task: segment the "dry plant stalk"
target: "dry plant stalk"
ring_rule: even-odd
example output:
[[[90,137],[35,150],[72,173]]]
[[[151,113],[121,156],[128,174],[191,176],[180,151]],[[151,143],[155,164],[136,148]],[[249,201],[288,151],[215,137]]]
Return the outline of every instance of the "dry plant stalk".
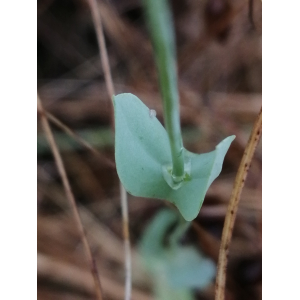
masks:
[[[46,116],[39,96],[37,96],[37,106],[38,110],[41,114],[41,122],[47,139],[50,145],[55,161],[59,173],[62,180],[66,195],[72,209],[74,218],[83,244],[94,281],[96,294],[98,300],[103,300],[100,281],[96,264],[93,258],[91,249],[88,242],[80,217],[76,204],[76,202],[68,179],[62,159],[57,146],[51,129]]]
[[[115,95],[115,93],[111,73],[107,51],[104,36],[100,13],[98,5],[96,0],[88,0],[90,7],[95,28],[100,51],[102,67],[103,67],[104,75],[108,93],[111,98]],[[124,243],[125,259],[125,300],[131,300],[131,294],[132,286],[131,279],[132,276],[131,263],[130,236],[129,231],[128,202],[127,199],[127,194],[123,186],[120,181],[121,201],[122,216],[123,230]],[[112,124],[114,124],[113,119],[113,112],[112,115]]]
[[[225,298],[226,272],[228,259],[229,247],[231,240],[233,229],[241,194],[248,172],[253,156],[261,135],[262,127],[262,108],[256,120],[246,147],[238,170],[235,181],[227,211],[224,224],[219,255],[217,272],[216,281],[215,300],[224,300]]]
[[[44,109],[44,114],[47,118],[47,119],[60,128],[67,134],[70,136],[85,148],[92,152],[92,153],[98,157],[104,162],[111,167],[115,168],[115,163],[111,161],[111,160],[107,158],[97,150],[89,143],[80,136],[66,125],[53,115]]]

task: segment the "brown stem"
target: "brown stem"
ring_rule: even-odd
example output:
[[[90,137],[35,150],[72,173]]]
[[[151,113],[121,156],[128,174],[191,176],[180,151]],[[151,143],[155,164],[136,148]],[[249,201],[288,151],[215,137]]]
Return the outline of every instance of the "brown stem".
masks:
[[[59,173],[62,180],[66,195],[72,209],[74,218],[79,231],[82,242],[83,243],[87,258],[93,276],[97,298],[98,300],[102,300],[102,293],[100,281],[97,268],[94,260],[92,254],[91,249],[88,243],[87,239],[80,217],[76,204],[76,202],[68,179],[63,162],[56,143],[51,129],[47,118],[44,111],[39,95],[37,98],[37,107],[41,114],[41,122],[47,139],[50,145],[55,161]]]
[[[96,149],[89,143],[80,136],[66,125],[53,115],[44,109],[44,114],[47,118],[47,119],[60,128],[67,134],[70,136],[85,148],[92,152],[95,155],[111,167],[115,168],[115,164],[111,160],[107,158]],[[39,113],[41,113],[40,110]]]
[[[98,7],[97,0],[88,0],[90,7],[99,45],[101,57],[101,61],[108,93],[111,98],[111,101],[115,93],[111,73],[107,51],[104,36],[103,29],[100,12]],[[125,257],[125,300],[130,300],[131,298],[132,283],[131,282],[131,254],[130,245],[129,224],[127,194],[123,186],[120,181],[121,199],[122,218],[123,228],[124,247]],[[112,124],[114,124],[114,120],[112,116]]]
[[[104,36],[100,13],[99,8],[97,2],[97,0],[88,0],[89,5],[91,10],[93,21],[95,28],[98,42],[100,50],[101,60],[102,65],[103,69],[108,93],[110,97],[115,94],[112,78],[111,73],[108,57],[105,41]]]
[[[241,194],[255,150],[259,141],[261,135],[262,129],[262,109],[261,109],[256,120],[246,147],[238,170],[229,203],[226,215],[223,229],[220,249],[218,262],[218,266],[216,280],[215,300],[224,300],[225,296],[226,272],[228,259],[228,255],[233,229]]]

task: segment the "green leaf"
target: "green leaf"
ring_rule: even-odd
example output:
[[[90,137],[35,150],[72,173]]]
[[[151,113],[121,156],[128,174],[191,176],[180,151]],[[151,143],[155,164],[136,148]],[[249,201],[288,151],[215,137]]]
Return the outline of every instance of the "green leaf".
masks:
[[[191,246],[184,246],[186,247],[175,248],[166,258],[165,265],[165,271],[168,282],[169,285],[174,288],[197,288],[202,289],[206,287],[212,280],[215,275],[216,269],[215,265],[210,259],[206,258],[198,251]]]
[[[165,180],[168,166],[172,165],[172,161],[170,147],[166,130],[153,114],[150,109],[145,106],[142,101],[132,94],[127,93],[118,95],[114,97],[115,122],[115,154],[117,170],[120,180],[127,191],[134,196],[163,199],[170,201],[176,206],[187,221],[193,220],[198,214],[203,202],[207,190],[211,184],[220,173],[222,168],[224,157],[227,152],[229,147],[235,136],[228,137],[216,146],[215,150],[211,152],[203,154],[195,154],[183,149],[186,164],[190,166],[190,171],[186,175],[185,180],[179,188],[173,186]]]
[[[142,240],[140,244],[139,248],[144,257],[149,258],[159,258],[159,259],[163,256],[165,251],[164,246],[164,242],[165,236],[170,226],[174,224],[178,219],[178,215],[173,211],[169,209],[161,209],[155,216],[144,232]],[[152,260],[148,266],[147,264],[147,269],[154,271],[156,267]],[[154,269],[151,268],[154,267]]]
[[[211,260],[203,255],[200,250],[196,250],[193,246],[184,246],[180,244],[180,240],[188,228],[191,222],[186,222],[175,212],[169,209],[163,209],[158,212],[146,229],[141,240],[139,248],[143,261],[145,267],[152,277],[156,294],[156,299],[170,300],[176,299],[180,300],[187,299],[193,299],[191,291],[192,288],[202,289],[211,283],[216,271],[216,266]]]

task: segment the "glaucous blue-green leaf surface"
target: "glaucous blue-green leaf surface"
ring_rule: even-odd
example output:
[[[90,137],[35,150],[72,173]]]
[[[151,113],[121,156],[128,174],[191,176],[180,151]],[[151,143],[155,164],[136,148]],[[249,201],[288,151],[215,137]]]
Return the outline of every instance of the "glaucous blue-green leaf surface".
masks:
[[[116,95],[113,100],[114,104],[115,118],[115,155],[117,171],[120,179],[127,192],[135,196],[163,199],[170,201],[176,206],[187,221],[193,220],[197,215],[202,205],[207,190],[211,184],[220,173],[222,168],[224,157],[227,152],[229,147],[235,136],[228,137],[216,146],[215,150],[211,152],[203,154],[195,154],[183,149],[185,160],[189,162],[191,170],[190,169],[189,180],[185,181],[181,187],[177,189],[172,188],[164,178],[163,171],[166,166],[172,165],[172,161],[167,132],[150,109],[138,98],[131,93]]]
[[[167,209],[163,209],[157,213],[151,223],[147,226],[140,244],[139,249],[145,267],[150,274],[153,280],[156,299],[171,300],[181,300],[194,299],[191,292],[192,288],[202,289],[208,286],[212,281],[216,271],[216,267],[214,263],[203,255],[198,248],[198,251],[192,246],[185,246],[181,245],[180,240],[188,228],[191,222],[186,222],[174,211]]]

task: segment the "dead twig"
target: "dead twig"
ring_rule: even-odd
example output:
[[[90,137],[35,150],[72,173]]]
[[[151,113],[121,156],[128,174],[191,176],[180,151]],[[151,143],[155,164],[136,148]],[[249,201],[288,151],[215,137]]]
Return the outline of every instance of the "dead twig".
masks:
[[[80,217],[76,204],[76,202],[68,179],[63,162],[61,157],[49,124],[44,112],[42,104],[38,95],[37,100],[37,107],[41,114],[41,120],[43,128],[45,132],[46,137],[50,145],[55,161],[57,167],[62,180],[66,195],[72,209],[74,218],[79,231],[82,242],[83,243],[88,261],[94,281],[96,294],[98,300],[102,300],[102,293],[100,281],[96,264],[93,258],[90,246],[89,246],[83,226]]]
[[[97,0],[88,0],[89,5],[91,10],[93,21],[95,28],[98,42],[100,50],[101,61],[104,73],[106,86],[107,86],[107,90],[110,97],[114,94],[114,90],[112,78],[110,68],[107,51],[105,42],[104,37],[103,29],[99,8],[97,2]]]
[[[113,162],[98,151],[89,143],[80,136],[66,125],[53,115],[44,109],[44,114],[47,118],[47,119],[60,128],[66,133],[79,143],[81,145],[85,148],[92,152],[95,155],[111,167],[115,168],[115,164]],[[39,113],[41,113],[40,110]]]
[[[124,246],[125,256],[125,300],[130,300],[131,298],[132,283],[131,256],[130,241],[129,226],[128,207],[127,194],[123,186],[120,181],[121,201],[123,227]],[[111,73],[105,41],[104,36],[102,23],[98,5],[96,0],[88,0],[90,7],[99,45],[102,65],[104,73],[108,94],[112,98],[115,94]],[[112,124],[114,124],[113,119],[113,113],[112,116]]]
[[[259,139],[261,135],[262,127],[262,108],[256,120],[246,147],[238,170],[235,181],[227,211],[224,224],[219,255],[217,272],[216,281],[215,300],[224,300],[225,296],[226,273],[228,258],[229,247],[231,240],[233,229],[241,194],[255,150],[257,146]]]

